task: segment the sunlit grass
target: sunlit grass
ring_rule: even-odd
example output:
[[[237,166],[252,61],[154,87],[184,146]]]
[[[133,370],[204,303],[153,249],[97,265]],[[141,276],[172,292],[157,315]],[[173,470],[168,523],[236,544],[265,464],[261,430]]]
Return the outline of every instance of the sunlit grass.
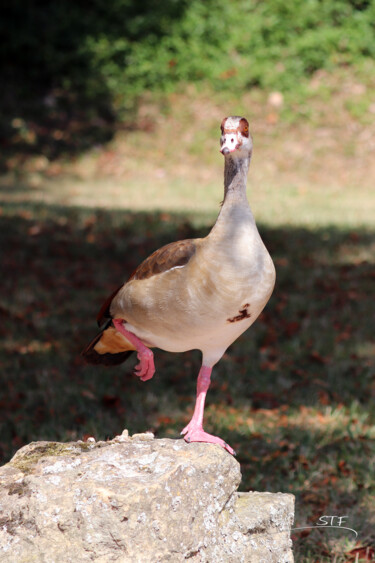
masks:
[[[3,201],[35,202],[42,201],[54,205],[86,207],[94,209],[98,206],[104,209],[112,210],[162,212],[183,212],[192,220],[197,213],[208,225],[212,224],[218,214],[223,196],[223,190],[221,174],[222,162],[216,168],[216,183],[203,181],[198,178],[195,182],[173,177],[120,180],[106,179],[85,182],[72,179],[63,179],[57,182],[43,182],[42,186],[35,188],[28,186],[25,191],[17,193],[2,179],[5,193],[2,197]],[[254,214],[259,224],[320,227],[325,226],[333,226],[349,228],[372,227],[375,214],[375,195],[373,190],[350,187],[340,191],[333,187],[300,190],[287,185],[272,186],[265,184],[257,185],[250,173],[248,192],[248,197]],[[356,248],[356,259],[361,260],[361,255]]]

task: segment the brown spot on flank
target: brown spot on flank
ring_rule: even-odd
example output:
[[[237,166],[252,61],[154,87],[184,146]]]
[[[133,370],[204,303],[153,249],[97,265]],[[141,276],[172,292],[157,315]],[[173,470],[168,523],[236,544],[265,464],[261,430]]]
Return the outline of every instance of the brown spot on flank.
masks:
[[[239,314],[231,318],[228,318],[227,321],[231,323],[237,322],[242,320],[246,318],[250,318],[251,317],[251,313],[249,313],[247,307],[248,309],[249,305],[247,302],[243,307],[243,308],[239,310]]]

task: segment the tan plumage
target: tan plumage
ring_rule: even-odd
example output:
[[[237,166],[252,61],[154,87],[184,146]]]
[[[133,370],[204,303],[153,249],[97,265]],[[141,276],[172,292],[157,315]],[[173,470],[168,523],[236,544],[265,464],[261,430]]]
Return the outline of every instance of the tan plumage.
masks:
[[[275,272],[272,261],[259,235],[246,195],[246,180],[252,149],[252,142],[245,118],[225,118],[222,124],[221,150],[225,157],[225,188],[224,201],[216,223],[207,238],[181,241],[169,244],[155,252],[140,265],[127,282],[117,290],[103,306],[98,318],[100,323],[107,322],[102,333],[82,352],[88,361],[99,363],[102,357],[109,363],[109,355],[113,354],[113,363],[117,363],[123,353],[137,348],[137,339],[147,347],[156,347],[172,352],[181,352],[193,349],[202,350],[203,366],[209,369],[220,359],[230,344],[254,322],[266,304],[274,288]],[[115,325],[121,329],[121,334],[113,325],[110,319],[120,319],[124,323]]]

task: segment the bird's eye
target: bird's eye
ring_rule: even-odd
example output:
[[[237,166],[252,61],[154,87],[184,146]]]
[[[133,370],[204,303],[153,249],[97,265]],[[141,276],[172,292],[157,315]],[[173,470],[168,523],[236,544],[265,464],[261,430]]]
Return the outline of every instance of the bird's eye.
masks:
[[[244,128],[244,132],[247,133],[249,129],[248,128],[246,125]]]
[[[233,137],[231,140],[232,144],[234,141]]]

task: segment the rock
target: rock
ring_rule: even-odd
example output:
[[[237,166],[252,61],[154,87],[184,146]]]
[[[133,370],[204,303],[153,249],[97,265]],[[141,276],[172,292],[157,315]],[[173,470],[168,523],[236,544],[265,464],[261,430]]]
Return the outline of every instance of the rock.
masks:
[[[60,563],[107,562],[140,563],[178,562],[282,563],[292,562],[290,531],[293,519],[294,496],[288,494],[237,493],[241,477],[239,463],[219,446],[200,443],[187,444],[183,440],[155,439],[149,433],[131,438],[124,432],[122,441],[100,442],[93,441],[69,443],[40,442],[32,443],[18,451],[11,461],[0,469],[0,562],[37,562]]]

